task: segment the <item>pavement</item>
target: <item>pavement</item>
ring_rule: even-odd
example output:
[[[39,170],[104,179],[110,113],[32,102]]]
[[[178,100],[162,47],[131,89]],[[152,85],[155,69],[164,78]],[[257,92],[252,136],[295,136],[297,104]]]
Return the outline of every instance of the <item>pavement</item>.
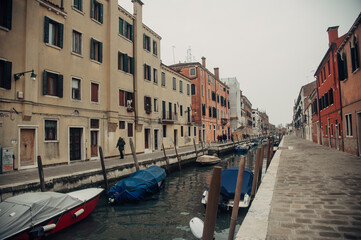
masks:
[[[235,239],[266,239],[270,240],[295,239],[361,239],[361,158],[302,139],[292,135],[288,135],[283,138],[279,149],[274,157],[245,219]]]

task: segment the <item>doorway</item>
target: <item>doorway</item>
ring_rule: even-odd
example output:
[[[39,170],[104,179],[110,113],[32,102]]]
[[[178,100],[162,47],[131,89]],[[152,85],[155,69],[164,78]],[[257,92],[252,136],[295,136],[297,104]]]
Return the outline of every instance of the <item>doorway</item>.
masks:
[[[149,128],[145,128],[144,134],[144,138],[145,142],[143,143],[145,143],[144,148],[145,148],[145,152],[147,152],[151,151],[150,146],[150,130]]]
[[[177,129],[175,129],[174,132],[174,145],[177,146]]]
[[[99,132],[96,130],[92,130],[90,131],[91,137],[91,157],[93,158],[98,157],[98,138]]]
[[[357,118],[357,124],[356,128],[357,132],[357,141],[358,147],[357,152],[358,150],[358,156],[361,156],[361,112],[360,112],[356,114]]]
[[[159,129],[154,129],[154,150],[158,150],[159,148]]]
[[[20,168],[24,168],[35,167],[35,133],[36,135],[35,129],[20,129],[20,162],[19,166]]]
[[[83,159],[82,158],[82,153],[81,155],[82,149],[82,143],[83,129],[81,128],[70,128],[70,133],[69,144],[70,150],[69,148],[70,156],[70,161],[79,160]]]

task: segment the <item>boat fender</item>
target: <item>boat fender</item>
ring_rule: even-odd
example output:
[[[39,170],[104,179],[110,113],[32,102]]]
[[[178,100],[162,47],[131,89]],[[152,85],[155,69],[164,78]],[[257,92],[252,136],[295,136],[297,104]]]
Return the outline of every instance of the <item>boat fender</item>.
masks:
[[[41,228],[42,231],[45,232],[49,231],[55,228],[56,226],[56,224],[52,223],[53,224],[46,225]]]
[[[110,198],[108,199],[110,203],[114,203],[115,199],[114,198]]]
[[[72,217],[76,218],[80,216],[80,215],[84,213],[84,209],[82,209],[84,208],[80,209],[72,215],[74,216]]]

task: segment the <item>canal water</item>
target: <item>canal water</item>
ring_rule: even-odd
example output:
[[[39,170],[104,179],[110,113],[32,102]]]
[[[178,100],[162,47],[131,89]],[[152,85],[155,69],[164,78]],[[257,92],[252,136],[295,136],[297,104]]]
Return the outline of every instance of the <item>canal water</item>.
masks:
[[[210,178],[214,166],[204,167],[192,166],[183,168],[181,172],[173,172],[167,176],[164,190],[159,193],[154,195],[149,199],[135,203],[127,203],[119,205],[109,205],[105,193],[100,199],[94,211],[85,219],[73,226],[58,233],[50,238],[58,240],[71,239],[77,240],[82,239],[96,239],[139,240],[143,239],[160,240],[168,240],[195,239],[191,232],[189,225],[189,221],[194,217],[198,217],[203,220],[205,216],[205,208],[201,203],[201,198],[204,190],[209,186]],[[227,211],[218,211],[217,216],[215,234],[215,239],[227,239],[231,215],[231,210]],[[217,165],[226,168],[239,166],[239,161],[242,155],[232,154],[222,158],[222,162]],[[253,170],[255,159],[255,148],[248,152],[246,160],[246,167]],[[247,209],[240,209],[236,227],[237,232],[247,212]]]

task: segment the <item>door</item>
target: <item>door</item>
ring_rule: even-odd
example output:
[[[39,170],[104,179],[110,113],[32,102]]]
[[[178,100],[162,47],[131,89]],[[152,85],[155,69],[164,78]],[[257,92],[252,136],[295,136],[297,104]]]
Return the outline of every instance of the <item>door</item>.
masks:
[[[336,141],[336,146],[337,150],[341,150],[339,148],[339,133],[337,121],[336,120],[335,127]]]
[[[91,133],[91,157],[97,157],[98,155],[98,131],[92,130]]]
[[[81,128],[70,128],[70,137],[69,141],[70,147],[70,160],[81,160],[81,145],[82,133],[83,129]]]
[[[175,128],[174,133],[174,145],[177,146],[177,131]]]
[[[150,147],[150,129],[145,129],[145,150],[148,150]]]
[[[35,129],[21,129],[20,132],[20,167],[30,167],[35,166],[35,147],[34,149],[35,143],[34,144],[35,136]]]
[[[357,122],[356,120],[357,124],[357,129],[356,127],[357,133],[357,142],[358,146],[357,153],[358,151],[358,156],[361,156],[361,112],[359,113],[357,113]]]
[[[159,131],[158,129],[154,129],[154,150],[158,150],[159,146],[158,148],[159,145],[159,141],[158,143],[159,139]]]

